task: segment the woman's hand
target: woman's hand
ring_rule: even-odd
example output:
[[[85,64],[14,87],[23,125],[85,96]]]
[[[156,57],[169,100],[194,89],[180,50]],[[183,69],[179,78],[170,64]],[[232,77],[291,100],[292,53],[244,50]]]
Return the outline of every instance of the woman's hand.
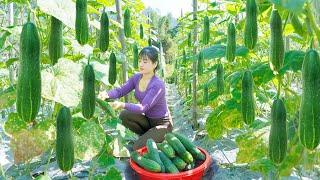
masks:
[[[113,109],[117,109],[124,108],[125,104],[125,103],[117,101],[113,101],[115,102],[109,102],[109,104]]]
[[[103,91],[99,93],[98,98],[104,100],[108,99],[109,97],[106,91]]]

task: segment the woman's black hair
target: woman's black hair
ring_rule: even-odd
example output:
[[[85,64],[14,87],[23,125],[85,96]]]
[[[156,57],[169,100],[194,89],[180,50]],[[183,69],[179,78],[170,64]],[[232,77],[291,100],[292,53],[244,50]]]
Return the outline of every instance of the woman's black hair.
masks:
[[[157,65],[154,71],[158,69],[159,69],[159,62],[158,55],[158,51],[155,47],[149,46],[148,47],[144,47],[140,52],[139,54],[139,58],[141,58],[145,56],[147,56],[152,62],[153,63],[157,63]]]

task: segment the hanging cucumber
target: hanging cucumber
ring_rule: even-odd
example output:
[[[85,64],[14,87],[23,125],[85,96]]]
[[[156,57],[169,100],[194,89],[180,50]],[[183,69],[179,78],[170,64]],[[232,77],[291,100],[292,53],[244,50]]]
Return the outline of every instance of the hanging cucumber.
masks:
[[[110,84],[113,85],[114,85],[114,84],[116,81],[117,76],[116,63],[116,57],[114,53],[113,52],[110,54],[109,63],[109,74],[108,79]]]
[[[75,26],[76,34],[76,38],[79,44],[83,45],[87,43],[88,42],[89,34],[89,27],[87,13],[87,0],[76,0],[76,19]]]
[[[242,116],[244,121],[247,125],[251,125],[255,119],[255,110],[254,91],[254,83],[251,71],[247,70],[244,74],[242,80],[242,89],[241,102],[241,106]]]
[[[209,97],[208,86],[206,83],[204,86],[204,94],[203,101],[204,105],[208,105]]]
[[[152,46],[152,40],[150,36],[148,40],[148,45],[151,46]]]
[[[65,172],[71,170],[73,166],[74,162],[74,148],[72,128],[72,117],[70,111],[70,109],[64,106],[59,110],[57,117],[56,122],[57,131],[56,129],[56,153],[57,163],[60,169]]]
[[[92,118],[95,111],[95,99],[96,101],[95,94],[95,76],[93,67],[89,64],[88,64],[85,66],[83,80],[83,85],[82,104],[82,113],[84,117],[88,119]]]
[[[302,91],[300,107],[299,120],[299,135],[300,141],[303,145],[305,147],[310,150],[314,150],[319,144],[320,138],[320,62],[319,55],[316,50],[310,49],[306,54],[303,62],[302,69]]]
[[[204,52],[200,51],[198,57],[197,67],[197,71],[199,76],[202,75],[204,70],[203,69],[203,65],[204,67],[203,63],[204,65],[203,58],[203,53]]]
[[[139,53],[138,55],[139,51],[138,53],[138,47],[136,43],[133,45],[133,67],[136,69],[138,69]]]
[[[271,118],[272,122],[271,127],[269,138],[269,156],[272,161],[277,164],[281,163],[285,157],[286,156],[287,146],[287,142],[286,113],[286,109],[284,104],[282,100],[281,99],[277,99],[273,102],[271,110]]]
[[[188,42],[188,47],[191,47],[192,45],[192,39],[191,32],[188,33],[188,37],[187,44]]]
[[[220,62],[217,66],[217,71],[216,69],[217,78],[216,76],[217,80],[216,84],[217,86],[217,91],[219,95],[222,95],[224,92],[224,71],[223,66]]]
[[[109,19],[107,14],[104,9],[102,15],[101,13],[100,24],[100,28],[99,43],[99,47],[102,52],[108,51],[107,50],[109,46]]]
[[[233,23],[229,23],[228,27],[227,42],[226,53],[226,57],[227,61],[232,62],[233,62],[235,58],[236,48],[236,31],[235,27]]]
[[[131,19],[131,14],[129,9],[125,9],[124,16],[124,31],[125,35],[127,38],[131,37],[131,21],[130,23]]]
[[[278,71],[282,68],[284,61],[284,43],[282,33],[282,21],[280,16],[278,10],[274,9],[272,12],[271,16],[270,25],[271,30],[270,49],[270,56],[269,54],[270,60],[270,65],[272,70],[275,71],[280,72]]]
[[[63,55],[63,25],[61,21],[52,16],[51,17],[51,27],[49,41],[48,50],[49,48],[49,55],[51,62],[52,65],[56,64],[59,58],[61,58]]]
[[[183,50],[182,57],[183,55],[182,59],[183,57],[182,61],[182,64],[185,65],[186,65],[187,59],[186,52],[184,48]]]
[[[19,117],[22,119],[29,122],[34,120],[38,113],[40,107],[41,97],[41,83],[40,60],[40,41],[37,28],[31,21],[30,23],[30,19],[28,16],[28,22],[22,26],[22,31],[20,37],[20,47],[19,70],[17,86],[17,95],[16,106]]]
[[[245,46],[249,49],[254,49],[256,45],[257,41],[258,33],[257,14],[257,8],[256,1],[254,0],[246,0],[246,17],[244,35],[244,40]]]
[[[140,24],[140,39],[143,39],[144,37],[144,33],[143,26],[144,25]]]
[[[209,43],[210,35],[210,27],[209,20],[208,16],[205,16],[204,18],[203,33],[203,44],[206,45]]]

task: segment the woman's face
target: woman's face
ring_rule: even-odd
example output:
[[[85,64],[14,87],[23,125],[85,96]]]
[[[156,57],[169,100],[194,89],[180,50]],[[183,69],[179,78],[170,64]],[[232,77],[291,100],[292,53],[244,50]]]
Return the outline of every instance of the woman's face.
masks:
[[[139,59],[139,63],[140,73],[142,74],[146,74],[153,73],[155,68],[156,68],[157,64],[158,63],[153,63],[149,58],[148,56],[143,56]]]

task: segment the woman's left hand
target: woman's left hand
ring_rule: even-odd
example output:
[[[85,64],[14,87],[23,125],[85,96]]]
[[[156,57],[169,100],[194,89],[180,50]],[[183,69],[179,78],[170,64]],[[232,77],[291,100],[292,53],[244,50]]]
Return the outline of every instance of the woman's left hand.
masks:
[[[113,109],[117,109],[124,108],[125,103],[117,101],[113,101],[115,102],[109,102],[109,104]]]

